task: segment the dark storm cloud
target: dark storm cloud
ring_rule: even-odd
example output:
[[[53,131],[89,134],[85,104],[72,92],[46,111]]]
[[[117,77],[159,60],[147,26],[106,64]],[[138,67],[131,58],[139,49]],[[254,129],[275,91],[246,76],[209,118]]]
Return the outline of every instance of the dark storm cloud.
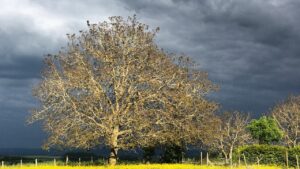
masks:
[[[39,78],[42,67],[42,58],[36,57],[28,57],[24,56],[20,57],[21,56],[17,57],[13,57],[9,62],[5,63],[0,63],[0,78],[3,79],[18,79],[18,80],[22,79]],[[30,68],[29,66],[30,64]]]
[[[52,38],[45,33],[39,30],[33,21],[33,19],[28,16],[20,15],[16,17],[9,15],[0,14],[0,20],[1,24],[0,29],[0,78],[0,135],[2,135],[0,139],[0,148],[7,147],[33,147],[39,145],[42,140],[34,141],[34,138],[39,137],[41,134],[40,130],[37,126],[33,127],[32,126],[28,127],[25,122],[26,117],[30,108],[34,107],[34,102],[31,96],[31,90],[34,84],[39,79],[42,65],[42,58],[45,53],[51,51],[55,45]],[[26,139],[31,136],[33,139]]]
[[[178,52],[183,52],[194,57],[195,60],[200,63],[202,69],[208,71],[211,79],[215,82],[219,84],[221,88],[220,92],[214,94],[212,97],[220,101],[224,109],[250,111],[255,115],[259,113],[268,111],[276,102],[283,99],[289,94],[299,94],[300,90],[299,86],[300,82],[300,50],[299,46],[300,42],[300,24],[296,21],[300,14],[298,7],[300,7],[300,2],[295,0],[279,1],[238,0],[222,1],[223,0],[183,1],[177,0],[152,3],[152,1],[134,1],[128,0],[126,4],[129,9],[137,12],[138,16],[147,21],[155,21],[154,23],[161,27],[162,31],[158,38],[158,42],[165,48]]]
[[[28,114],[28,110],[36,105],[35,101],[31,95],[31,89],[39,81],[43,55],[50,53],[56,53],[66,42],[65,33],[76,33],[81,29],[85,29],[86,20],[93,22],[106,21],[108,16],[121,15],[126,17],[135,13],[140,20],[154,28],[158,26],[162,29],[156,39],[157,43],[167,51],[186,54],[192,56],[196,62],[200,64],[199,68],[208,72],[210,79],[220,86],[220,91],[210,95],[211,99],[218,101],[224,110],[238,110],[251,112],[255,115],[268,111],[274,104],[283,99],[289,94],[300,94],[300,72],[300,23],[298,19],[300,15],[300,1],[296,0],[168,0],[164,1],[154,0],[137,1],[133,0],[106,1],[90,0],[85,1],[75,0],[70,1],[32,0],[17,1],[13,0],[3,0],[0,9],[0,64],[0,135],[5,136],[0,138],[0,147],[24,147],[39,146],[42,142],[43,135],[39,125],[29,127],[25,125],[25,119]]]
[[[49,53],[56,53],[60,48],[66,44],[66,33],[76,33],[81,29],[85,28],[86,20],[88,19],[94,22],[103,20],[112,15],[128,15],[125,10],[120,9],[121,7],[114,2],[110,3],[106,3],[106,1],[91,0],[85,1],[48,1],[26,0],[22,1],[8,0],[1,1],[0,14],[0,86],[0,148],[6,147],[39,147],[42,143],[43,136],[40,125],[27,126],[25,121],[30,109],[36,106],[36,102],[32,96],[31,91],[34,85],[39,81],[41,74],[43,56]]]

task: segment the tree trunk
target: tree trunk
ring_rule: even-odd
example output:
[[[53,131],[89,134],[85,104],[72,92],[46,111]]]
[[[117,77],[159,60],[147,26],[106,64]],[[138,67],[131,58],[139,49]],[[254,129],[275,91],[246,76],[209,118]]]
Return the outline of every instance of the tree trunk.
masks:
[[[111,150],[109,158],[109,165],[116,165],[117,161],[118,145],[118,140],[119,130],[119,126],[115,126],[113,129],[113,132],[111,138]]]
[[[225,165],[229,164],[229,160],[226,154],[225,159]]]
[[[228,163],[228,156],[226,152],[224,151],[222,151],[225,158],[225,165],[229,164]]]
[[[233,158],[232,160],[233,151],[233,147],[230,147],[229,158],[230,162],[230,166],[234,165],[233,164],[232,162]]]
[[[117,149],[113,148],[111,148],[110,156],[109,157],[109,161],[108,161],[110,166],[111,165],[113,165],[111,166],[116,165],[117,161]]]

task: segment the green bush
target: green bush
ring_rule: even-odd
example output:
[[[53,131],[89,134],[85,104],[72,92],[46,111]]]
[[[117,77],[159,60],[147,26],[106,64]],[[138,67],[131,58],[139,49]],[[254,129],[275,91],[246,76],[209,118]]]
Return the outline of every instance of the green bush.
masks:
[[[300,159],[300,146],[296,146],[298,147],[290,148],[288,151],[289,157],[289,161],[290,165],[295,166],[296,166],[296,155],[298,155],[298,158],[300,161],[299,157]]]
[[[145,147],[141,150],[143,150],[143,158],[145,162],[153,162],[153,158],[155,155],[155,153],[156,147],[152,146],[148,147]]]
[[[238,150],[238,154],[239,154],[242,156],[243,153],[245,155],[247,163],[257,163],[257,159],[261,160],[260,161],[260,164],[269,164],[284,165],[285,163],[285,155],[287,150],[288,149],[282,146],[272,145],[247,145],[249,146],[244,146],[239,148]]]
[[[163,148],[165,148],[162,158],[162,162],[165,163],[178,163],[182,161],[183,155],[183,151],[184,151],[182,147],[174,144],[168,144]]]
[[[243,159],[243,154],[245,155],[247,163],[251,164],[256,163],[257,163],[257,158],[260,159],[260,164],[266,164],[285,165],[286,163],[286,152],[288,152],[288,158],[290,167],[291,166],[296,166],[296,156],[297,154],[299,159],[300,157],[300,146],[293,148],[288,148],[283,146],[273,145],[246,145],[248,146],[243,146],[238,148],[238,149],[235,153],[236,158],[240,155],[242,161]]]

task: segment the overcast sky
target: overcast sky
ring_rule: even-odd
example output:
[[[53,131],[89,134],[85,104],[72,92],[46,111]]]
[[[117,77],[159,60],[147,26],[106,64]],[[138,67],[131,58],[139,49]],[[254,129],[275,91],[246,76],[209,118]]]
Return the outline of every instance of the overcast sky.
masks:
[[[211,99],[219,102],[223,110],[237,110],[250,113],[256,116],[266,112],[278,102],[283,100],[290,94],[300,94],[300,0],[170,0],[127,0],[123,1],[115,0],[39,0],[0,0],[0,110],[0,148],[23,147],[39,147],[42,143],[45,135],[39,125],[27,126],[25,120],[29,113],[29,109],[35,106],[35,102],[31,94],[31,89],[40,79],[43,56],[49,53],[55,54],[66,42],[66,33],[76,33],[82,29],[86,29],[86,20],[95,23],[106,20],[110,16],[119,15],[125,17],[136,14],[140,21],[149,25],[153,28],[160,26],[161,30],[157,37],[157,43],[167,51],[186,54],[194,58],[196,62],[200,64],[200,69],[208,72],[211,80],[220,86],[220,91],[212,95]]]

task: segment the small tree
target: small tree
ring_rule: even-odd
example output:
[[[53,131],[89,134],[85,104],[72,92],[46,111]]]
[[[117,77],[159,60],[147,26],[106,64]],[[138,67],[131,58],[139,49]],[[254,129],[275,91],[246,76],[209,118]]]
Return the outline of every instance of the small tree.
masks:
[[[228,164],[230,162],[232,165],[232,157],[234,148],[238,146],[243,145],[249,141],[250,139],[250,134],[246,131],[246,127],[249,121],[249,116],[236,111],[234,112],[226,112],[221,115],[220,120],[220,124],[219,131],[214,144],[217,149],[221,150],[221,151],[225,158],[226,163]]]
[[[249,130],[253,138],[258,140],[259,144],[269,144],[273,142],[277,142],[281,140],[283,136],[283,132],[282,131],[279,127],[274,119],[270,117],[269,117],[264,116],[260,118],[256,120],[257,119],[252,120],[248,126],[247,127]]]
[[[298,145],[300,141],[300,96],[290,96],[286,101],[275,106],[272,111],[272,116],[275,120],[279,126],[284,132],[284,140],[285,144],[289,147],[294,147]]]
[[[216,104],[205,99],[205,95],[216,87],[207,79],[207,73],[198,70],[188,56],[176,56],[169,54],[158,48],[153,39],[158,29],[152,31],[148,30],[148,26],[137,21],[134,16],[124,21],[122,17],[111,17],[109,22],[104,22],[97,24],[88,24],[88,31],[80,31],[79,35],[68,35],[69,41],[68,46],[56,55],[50,55],[45,58],[45,67],[43,71],[41,82],[33,89],[33,94],[40,102],[40,106],[33,110],[30,122],[42,121],[49,136],[44,148],[59,146],[81,148],[88,148],[97,146],[101,144],[108,146],[111,150],[109,161],[112,165],[116,164],[118,150],[161,144],[169,142],[179,144],[184,140],[191,143],[196,137],[191,137],[191,133],[197,129],[201,129],[202,124],[211,116],[216,108]],[[205,129],[200,132],[205,133]]]

